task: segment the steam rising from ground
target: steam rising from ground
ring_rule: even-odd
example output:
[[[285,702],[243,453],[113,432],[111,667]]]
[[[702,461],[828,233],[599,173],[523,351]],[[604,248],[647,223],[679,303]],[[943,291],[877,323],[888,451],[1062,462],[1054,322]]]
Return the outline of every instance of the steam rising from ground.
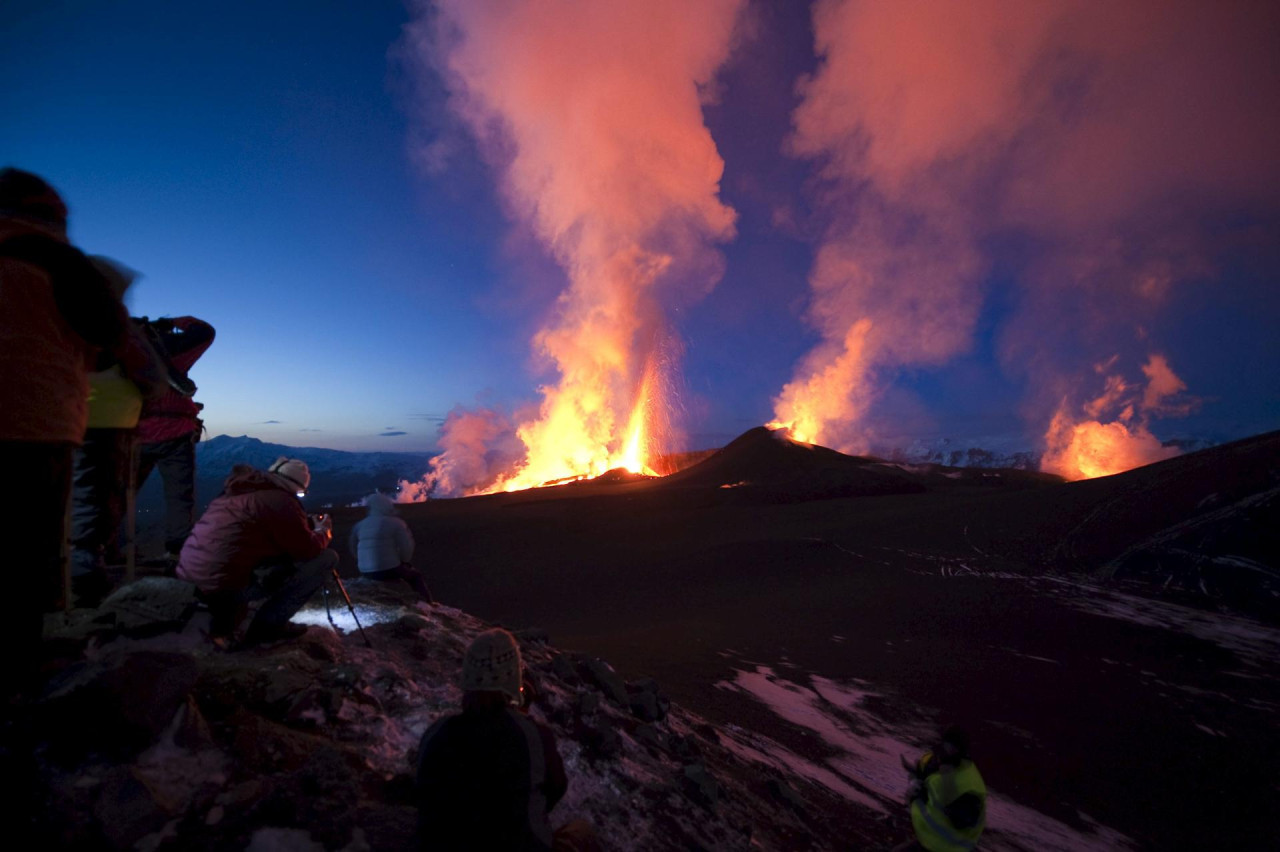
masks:
[[[1274,4],[1133,1],[1120,4],[978,0],[962,3],[818,0],[813,17],[820,68],[801,87],[803,98],[793,117],[792,153],[816,160],[824,180],[815,197],[828,222],[811,273],[810,323],[823,335],[775,400],[775,426],[791,426],[795,437],[847,450],[863,448],[869,406],[899,369],[939,364],[972,346],[994,240],[1026,247],[1014,274],[1022,291],[999,340],[1007,369],[1030,378],[1030,417],[1042,423],[1080,366],[1068,355],[1113,351],[1140,326],[1150,329],[1189,281],[1211,276],[1214,246],[1209,236],[1231,210],[1273,210],[1279,183],[1280,115],[1272,100],[1280,75],[1274,60],[1280,17]],[[1102,429],[1136,448],[1126,463],[1163,453],[1143,420],[1179,381],[1162,358],[1152,358],[1144,399]],[[1068,408],[1059,407],[1048,436],[1051,461],[1063,444],[1083,439]]]
[[[1176,456],[1179,450],[1164,445],[1149,431],[1148,424],[1152,417],[1182,415],[1196,405],[1196,401],[1182,396],[1187,387],[1172,370],[1163,355],[1153,354],[1141,370],[1148,379],[1145,387],[1133,386],[1119,373],[1107,373],[1115,364],[1115,358],[1094,368],[1097,373],[1106,377],[1103,394],[1083,405],[1084,420],[1073,414],[1065,401],[1052,419],[1045,438],[1047,447],[1041,462],[1041,469],[1075,480],[1109,475]],[[1115,417],[1109,422],[1100,422],[1103,417]]]
[[[516,430],[526,452],[514,467],[495,467],[491,447],[502,435],[497,414],[458,415],[445,424],[437,486],[448,493],[533,486],[558,477],[597,474],[620,464],[637,469],[661,446],[667,400],[662,398],[681,350],[667,312],[702,297],[720,278],[722,261],[713,244],[733,237],[735,213],[717,199],[724,164],[702,119],[703,96],[728,54],[736,19],[745,0],[620,2],[544,0],[441,0],[425,12],[411,35],[419,55],[430,56],[449,87],[451,109],[474,136],[499,173],[502,192],[512,215],[531,230],[566,271],[569,283],[533,343],[537,355],[558,377],[544,388],[537,416],[519,422]]]

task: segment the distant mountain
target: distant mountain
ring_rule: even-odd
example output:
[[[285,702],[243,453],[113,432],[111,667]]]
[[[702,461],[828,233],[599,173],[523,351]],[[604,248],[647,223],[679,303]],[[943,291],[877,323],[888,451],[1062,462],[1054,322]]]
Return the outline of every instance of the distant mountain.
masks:
[[[896,462],[917,464],[930,463],[951,467],[1039,471],[1041,452],[1027,449],[1016,441],[1008,438],[990,438],[962,439],[942,438],[930,441],[917,440],[905,446],[873,446],[869,454]],[[1161,443],[1166,447],[1174,447],[1184,454],[1216,446],[1222,442],[1208,437],[1193,436],[1172,438]]]
[[[917,464],[935,464],[951,467],[966,467],[990,469],[1013,469],[1034,471],[1039,469],[1040,453],[1010,446],[1007,441],[994,440],[960,441],[946,438],[930,441],[917,441],[905,447],[872,447],[871,454],[895,462]]]
[[[307,462],[312,474],[311,488],[304,502],[311,510],[327,505],[347,505],[375,491],[392,492],[401,479],[420,479],[427,470],[433,454],[401,452],[351,452],[320,448],[305,448],[265,442],[253,437],[220,435],[197,444],[197,513],[221,492],[223,482],[235,464],[241,463],[264,469],[282,455]],[[158,514],[163,505],[159,476],[155,474],[139,494],[138,505],[144,522]]]

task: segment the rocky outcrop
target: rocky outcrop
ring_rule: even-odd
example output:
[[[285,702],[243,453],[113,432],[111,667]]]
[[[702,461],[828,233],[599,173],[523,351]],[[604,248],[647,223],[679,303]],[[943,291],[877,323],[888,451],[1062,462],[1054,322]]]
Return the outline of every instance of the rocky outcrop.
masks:
[[[32,842],[51,847],[126,849],[276,849],[355,850],[411,848],[415,823],[412,770],[421,733],[435,718],[456,708],[461,694],[454,683],[469,639],[490,625],[452,608],[419,604],[397,588],[354,579],[348,586],[372,644],[318,625],[295,641],[228,654],[205,641],[207,613],[190,611],[174,581],[138,583],[116,594],[117,605],[50,624],[63,647],[80,642],[78,659],[53,676],[42,695],[14,708],[5,731],[6,761],[27,771],[35,783],[18,794]],[[570,778],[570,791],[552,814],[553,825],[581,817],[594,825],[607,849],[808,849],[859,846],[859,836],[828,791],[810,782],[739,758],[723,745],[716,727],[670,702],[653,679],[626,680],[605,661],[557,649],[540,630],[517,631],[534,699],[528,713],[552,726]],[[301,612],[303,621],[326,623],[323,608]]]

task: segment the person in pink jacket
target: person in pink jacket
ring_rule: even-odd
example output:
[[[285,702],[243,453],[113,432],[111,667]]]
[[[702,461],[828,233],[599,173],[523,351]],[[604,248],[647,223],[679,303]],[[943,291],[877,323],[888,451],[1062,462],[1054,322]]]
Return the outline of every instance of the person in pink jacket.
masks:
[[[266,472],[246,465],[236,465],[225,482],[223,494],[214,499],[196,524],[181,551],[176,571],[178,577],[194,584],[214,615],[214,635],[234,635],[252,600],[266,598],[243,634],[244,646],[299,636],[306,628],[289,620],[338,567],[338,553],[328,547],[333,535],[327,516],[314,523],[299,501],[310,485],[308,465],[297,459],[280,458]]]

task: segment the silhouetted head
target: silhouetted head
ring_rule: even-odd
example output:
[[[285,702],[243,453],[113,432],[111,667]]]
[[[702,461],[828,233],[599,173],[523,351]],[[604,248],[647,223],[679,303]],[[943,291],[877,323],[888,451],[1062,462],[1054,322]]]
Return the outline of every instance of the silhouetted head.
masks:
[[[113,259],[98,255],[93,255],[88,257],[92,264],[107,282],[112,292],[117,299],[123,299],[125,294],[135,281],[140,277],[138,272]]]
[[[958,725],[950,725],[943,730],[936,754],[942,763],[955,764],[969,758],[970,740],[967,731]]]
[[[393,500],[389,497],[380,493],[376,493],[367,497],[364,502],[368,510],[369,516],[378,515],[391,515],[395,513],[395,505]]]
[[[461,679],[461,686],[464,693],[464,707],[486,706],[500,694],[502,703],[521,704],[522,662],[518,646],[513,636],[505,630],[496,628],[481,633],[472,641],[465,654]]]
[[[10,167],[0,170],[0,218],[11,218],[23,220],[65,235],[67,223],[67,208],[58,193],[43,179],[31,173]]]

